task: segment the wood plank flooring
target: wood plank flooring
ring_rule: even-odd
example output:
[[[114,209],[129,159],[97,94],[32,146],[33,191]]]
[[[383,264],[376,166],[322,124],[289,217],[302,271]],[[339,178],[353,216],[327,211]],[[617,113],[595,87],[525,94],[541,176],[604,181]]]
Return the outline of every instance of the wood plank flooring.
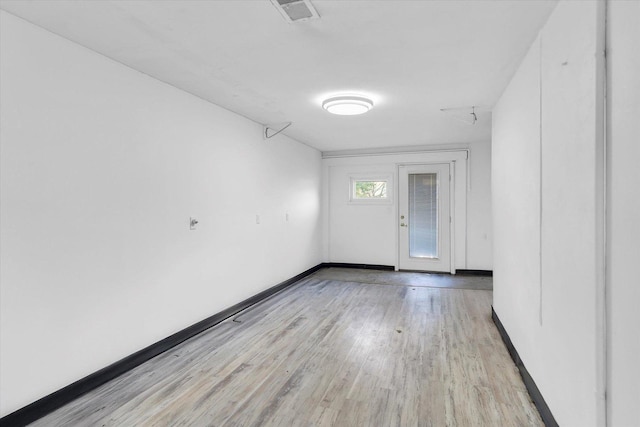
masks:
[[[429,287],[467,289],[486,290],[492,290],[492,277],[488,276],[452,275],[441,273],[381,271],[361,269],[345,268],[339,268],[333,267],[322,269],[314,274],[314,278],[322,278],[341,281],[402,286]]]
[[[38,426],[543,426],[540,419],[490,317],[491,291],[399,286],[340,281],[310,276],[281,293],[161,355],[32,424]]]

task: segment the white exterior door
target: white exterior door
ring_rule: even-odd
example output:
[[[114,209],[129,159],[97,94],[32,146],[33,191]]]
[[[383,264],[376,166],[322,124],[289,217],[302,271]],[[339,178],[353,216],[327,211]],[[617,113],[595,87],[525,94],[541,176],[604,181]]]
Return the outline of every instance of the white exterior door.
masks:
[[[450,172],[450,164],[411,165],[399,167],[399,269],[405,270],[451,272],[451,239],[450,190],[451,183]]]

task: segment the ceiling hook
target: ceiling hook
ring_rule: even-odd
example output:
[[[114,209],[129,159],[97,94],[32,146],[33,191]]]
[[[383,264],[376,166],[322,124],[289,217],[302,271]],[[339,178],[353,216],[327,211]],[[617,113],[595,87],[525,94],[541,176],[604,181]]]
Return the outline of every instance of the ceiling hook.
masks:
[[[277,135],[292,125],[292,122],[287,122],[283,123],[266,125],[263,126],[263,139],[269,139]]]
[[[475,110],[476,106],[472,105],[467,107],[443,108],[439,110],[452,116],[452,117],[457,119],[469,125],[475,125],[478,120],[477,112],[476,114]],[[481,106],[477,108],[482,108]]]

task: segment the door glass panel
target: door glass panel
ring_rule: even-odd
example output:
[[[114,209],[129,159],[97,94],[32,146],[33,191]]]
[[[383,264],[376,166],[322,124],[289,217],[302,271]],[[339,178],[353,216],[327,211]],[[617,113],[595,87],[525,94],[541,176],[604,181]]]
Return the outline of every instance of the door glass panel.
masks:
[[[409,256],[416,258],[438,258],[438,196],[437,173],[427,173],[425,174],[408,174],[409,196]]]

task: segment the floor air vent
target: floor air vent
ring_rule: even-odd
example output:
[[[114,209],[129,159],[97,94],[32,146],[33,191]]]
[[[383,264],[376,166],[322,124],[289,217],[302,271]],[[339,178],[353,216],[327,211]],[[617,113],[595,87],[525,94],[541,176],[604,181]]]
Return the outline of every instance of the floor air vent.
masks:
[[[311,20],[320,18],[317,12],[309,0],[271,0],[271,1],[287,22],[295,22]]]

